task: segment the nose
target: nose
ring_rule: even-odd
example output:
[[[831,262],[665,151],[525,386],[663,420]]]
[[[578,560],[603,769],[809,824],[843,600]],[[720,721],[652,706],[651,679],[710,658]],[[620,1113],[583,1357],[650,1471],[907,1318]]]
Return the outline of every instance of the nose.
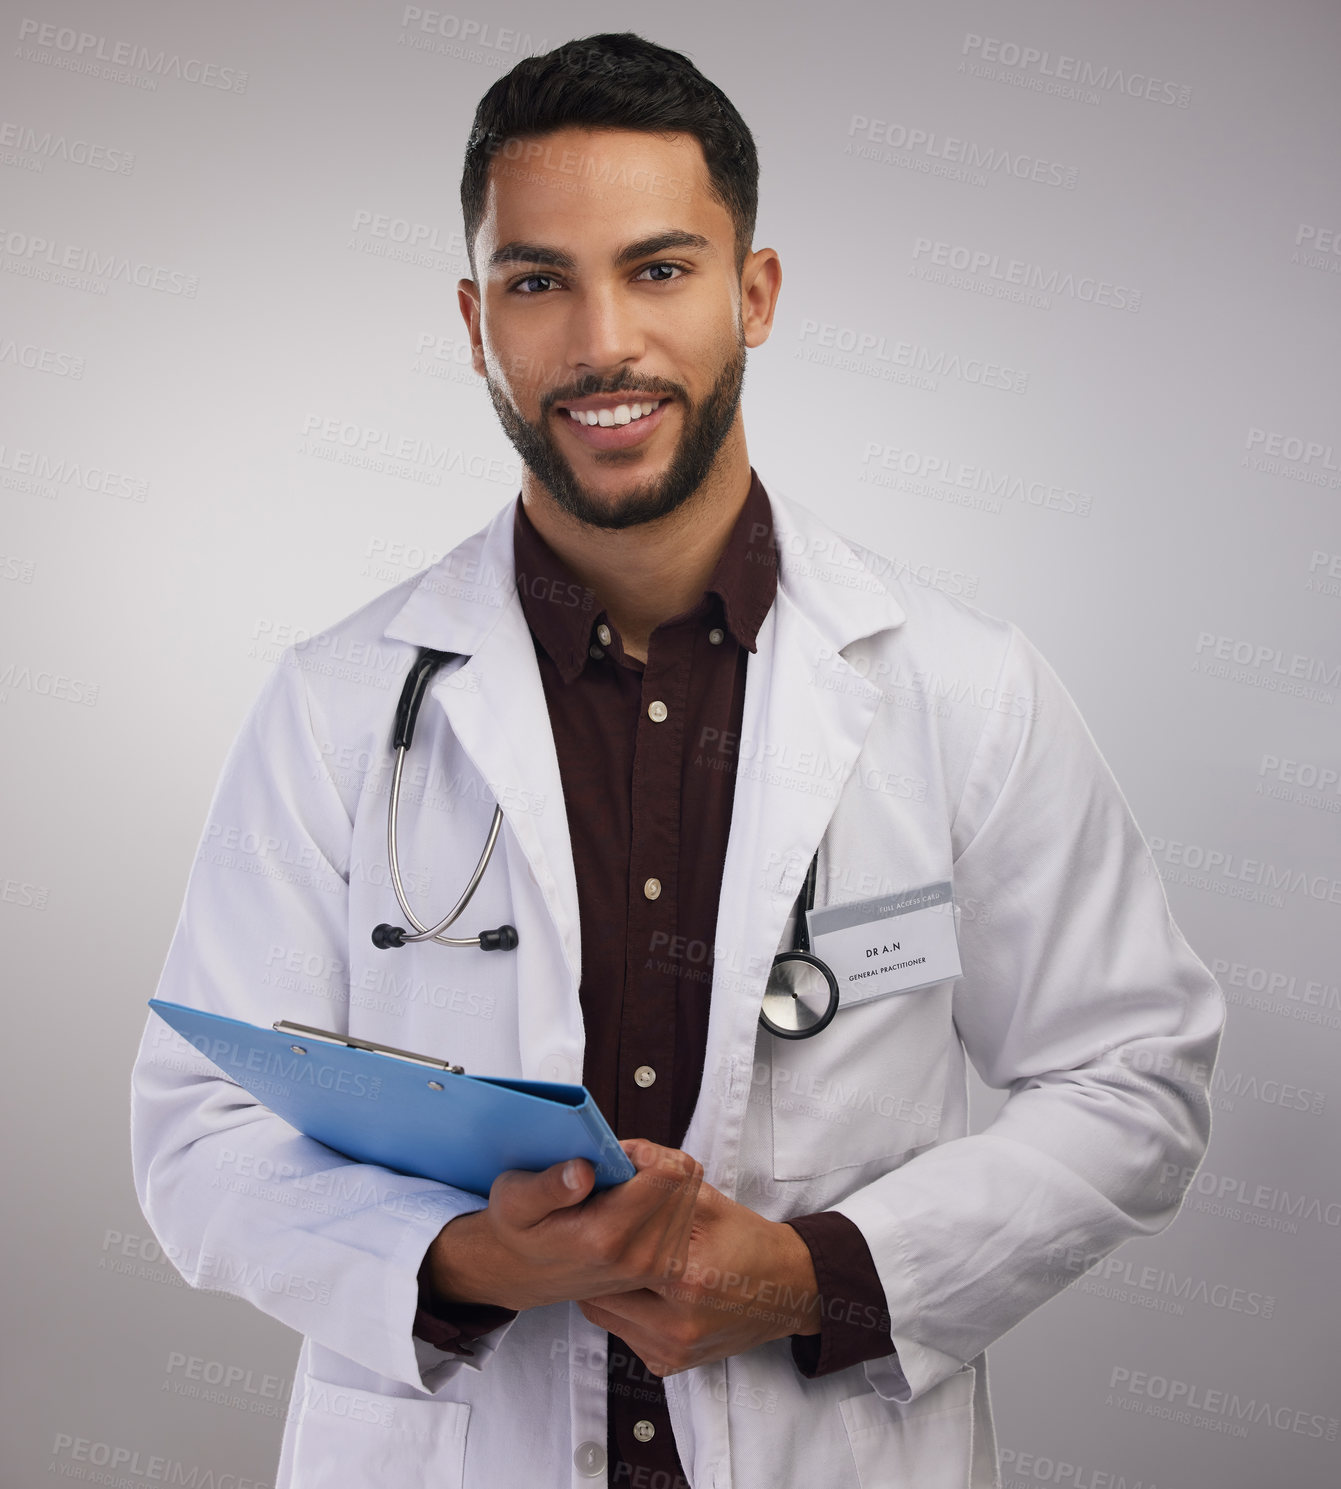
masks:
[[[646,339],[637,309],[614,286],[588,286],[573,294],[568,329],[567,366],[576,373],[589,376],[608,376],[641,359],[645,353]]]

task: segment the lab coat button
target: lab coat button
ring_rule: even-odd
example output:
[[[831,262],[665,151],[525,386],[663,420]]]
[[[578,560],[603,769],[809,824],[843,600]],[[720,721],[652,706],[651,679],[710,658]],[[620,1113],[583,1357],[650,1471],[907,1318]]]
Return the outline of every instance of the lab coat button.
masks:
[[[570,1079],[571,1071],[568,1059],[560,1053],[554,1052],[543,1057],[540,1066],[540,1078],[548,1081],[566,1082]]]
[[[656,877],[646,879],[643,889],[645,897],[650,900],[654,900],[660,896],[662,886],[660,882]]]
[[[575,1466],[583,1476],[591,1478],[604,1476],[606,1468],[606,1451],[598,1442],[588,1441],[579,1445],[573,1456]]]
[[[664,702],[657,700],[648,705],[648,715],[652,721],[658,723],[664,721],[668,715],[668,709]]]
[[[633,1435],[638,1442],[648,1442],[655,1436],[655,1426],[650,1420],[642,1419],[635,1423],[633,1430]]]
[[[656,1081],[656,1072],[652,1067],[644,1065],[637,1068],[634,1074],[634,1081],[641,1087],[646,1088],[651,1086]]]

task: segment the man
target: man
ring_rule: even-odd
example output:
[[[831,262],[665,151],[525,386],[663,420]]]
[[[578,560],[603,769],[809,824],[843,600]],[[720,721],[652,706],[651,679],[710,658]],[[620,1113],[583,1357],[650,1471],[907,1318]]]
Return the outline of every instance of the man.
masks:
[[[778,255],[752,246],[758,173],[752,137],[731,104],[680,55],[628,35],[594,37],[520,64],[480,102],[461,192],[473,275],[458,290],[478,369],[525,467],[520,498],[435,567],[285,656],[225,765],[159,996],[266,1025],[280,1016],[450,1058],[476,1073],[586,1082],[639,1172],[600,1196],[585,1160],[502,1177],[484,1198],[346,1160],[286,1127],[151,1019],[134,1077],[134,1165],[144,1211],[189,1282],[224,1286],[305,1334],[279,1484],[518,1484],[963,1486],[996,1480],[984,1348],[1069,1281],[1067,1264],[1168,1224],[1182,1195],[1160,1175],[1194,1169],[1209,1133],[1205,1085],[1224,1011],[1217,986],[1174,927],[1144,842],[1068,695],[1017,629],[935,592],[908,587],[801,507],[768,495],[750,467],[739,400],[746,351],[768,338],[781,283]],[[516,951],[372,946],[369,929],[398,915],[386,881],[389,697],[421,646],[449,653],[419,717],[400,856],[455,896],[499,802],[505,828],[468,914],[519,928]],[[815,1038],[785,1039],[758,1019],[773,956],[794,945],[798,894],[814,867],[814,929],[827,924],[839,1007]],[[1010,1099],[985,1133],[968,1137],[965,1056]]]

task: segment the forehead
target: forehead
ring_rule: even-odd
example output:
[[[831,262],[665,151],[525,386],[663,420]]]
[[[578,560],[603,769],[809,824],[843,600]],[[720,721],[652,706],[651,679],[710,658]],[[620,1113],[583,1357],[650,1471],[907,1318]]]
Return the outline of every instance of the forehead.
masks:
[[[485,208],[476,241],[481,264],[499,244],[523,241],[590,254],[616,250],[629,241],[673,230],[692,231],[730,248],[735,232],[730,214],[712,194],[702,146],[692,134],[665,136],[638,131],[565,129],[538,137],[504,142],[491,162]]]

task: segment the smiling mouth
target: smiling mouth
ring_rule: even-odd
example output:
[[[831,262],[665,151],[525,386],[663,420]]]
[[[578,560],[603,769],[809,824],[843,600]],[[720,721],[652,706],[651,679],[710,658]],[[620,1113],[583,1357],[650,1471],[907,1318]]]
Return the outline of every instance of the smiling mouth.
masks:
[[[624,403],[597,409],[584,409],[568,408],[564,410],[574,422],[590,427],[595,426],[608,427],[626,425],[653,413],[666,399],[656,399]]]

